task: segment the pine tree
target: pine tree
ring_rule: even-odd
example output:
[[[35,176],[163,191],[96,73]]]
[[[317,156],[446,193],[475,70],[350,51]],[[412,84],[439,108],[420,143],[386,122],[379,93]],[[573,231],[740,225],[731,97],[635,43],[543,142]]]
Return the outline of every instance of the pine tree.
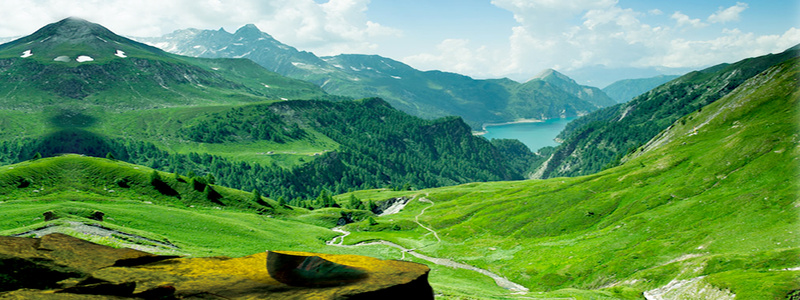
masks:
[[[150,175],[150,183],[153,185],[157,185],[163,183],[163,181],[158,171],[154,170],[153,171]]]
[[[361,209],[361,210],[365,209],[365,206],[364,205],[355,195],[351,194],[349,199],[348,202],[348,208],[355,209]]]

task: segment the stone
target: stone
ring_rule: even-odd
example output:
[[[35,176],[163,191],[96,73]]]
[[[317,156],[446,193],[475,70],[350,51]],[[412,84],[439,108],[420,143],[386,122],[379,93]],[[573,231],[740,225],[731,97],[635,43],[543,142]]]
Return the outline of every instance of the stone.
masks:
[[[212,299],[433,299],[433,291],[427,279],[430,269],[423,264],[353,255],[339,255],[285,251],[270,251],[273,255],[291,257],[308,267],[320,266],[317,270],[329,270],[326,280],[337,284],[310,284],[273,278],[267,268],[268,254],[263,253],[237,258],[222,257],[188,258],[155,255],[130,249],[117,249],[92,243],[62,234],[51,234],[40,238],[0,237],[0,299]],[[340,281],[336,279],[337,270],[345,270]],[[292,280],[304,280],[302,275]]]

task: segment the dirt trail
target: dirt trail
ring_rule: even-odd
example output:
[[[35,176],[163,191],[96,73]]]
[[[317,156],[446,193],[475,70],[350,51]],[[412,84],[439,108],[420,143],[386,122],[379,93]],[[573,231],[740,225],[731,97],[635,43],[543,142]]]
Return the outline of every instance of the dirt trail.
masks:
[[[405,252],[420,259],[426,260],[432,263],[453,268],[459,268],[474,271],[494,279],[497,285],[513,292],[516,294],[520,293],[522,294],[527,293],[529,289],[519,284],[513,282],[501,276],[490,271],[448,259],[438,258],[425,255],[417,252],[413,249],[409,249],[389,241],[382,240],[366,242],[362,242],[352,245],[343,245],[344,238],[351,233],[340,227],[332,228],[332,230],[343,234],[335,237],[331,240],[326,242],[327,245],[347,248],[374,245],[383,245],[393,247],[401,250],[403,254],[403,258],[405,258]],[[419,221],[419,217],[423,215],[426,210],[434,205],[434,202],[426,198],[422,197],[418,201],[432,204],[424,209],[415,217],[415,222],[421,227],[433,233],[439,243],[441,241],[437,232],[423,225]]]
[[[432,204],[431,205],[425,208],[416,216],[415,217],[415,223],[416,223],[421,227],[433,233],[438,242],[441,242],[441,239],[439,237],[437,232],[430,228],[425,226],[419,222],[419,217],[423,215],[425,211],[426,210],[434,205],[434,202],[426,198],[422,197],[417,201],[424,202]]]

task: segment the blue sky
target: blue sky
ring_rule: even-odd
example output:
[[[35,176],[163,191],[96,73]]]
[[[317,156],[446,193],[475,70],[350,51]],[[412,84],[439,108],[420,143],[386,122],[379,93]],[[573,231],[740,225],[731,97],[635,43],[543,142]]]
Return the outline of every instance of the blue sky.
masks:
[[[119,34],[131,36],[156,36],[185,28],[216,29],[222,27],[231,32],[251,22],[283,43],[323,56],[344,53],[378,54],[404,62],[419,69],[452,71],[479,78],[509,77],[522,82],[547,68],[554,68],[569,75],[593,68],[613,70],[634,69],[659,70],[664,73],[693,69],[783,50],[800,42],[799,1],[697,0],[660,1],[650,0],[350,0],[147,0],[135,1],[109,0],[3,0],[0,5],[4,17],[0,21],[0,36],[19,36],[28,34],[45,25],[68,16],[80,17],[103,25]]]

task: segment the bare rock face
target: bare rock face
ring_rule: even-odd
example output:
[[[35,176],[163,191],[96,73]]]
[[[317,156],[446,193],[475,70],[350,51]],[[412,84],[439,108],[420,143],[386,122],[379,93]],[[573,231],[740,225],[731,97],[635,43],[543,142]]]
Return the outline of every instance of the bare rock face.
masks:
[[[198,258],[181,258],[155,255],[130,249],[117,249],[92,243],[61,234],[52,234],[39,238],[0,237],[0,299],[253,299],[433,299],[433,291],[427,281],[428,267],[421,264],[401,261],[385,260],[353,255],[334,255],[284,251],[278,252],[270,251],[274,269],[278,270],[274,278],[267,269],[268,253],[261,253],[239,258],[218,257]]]

